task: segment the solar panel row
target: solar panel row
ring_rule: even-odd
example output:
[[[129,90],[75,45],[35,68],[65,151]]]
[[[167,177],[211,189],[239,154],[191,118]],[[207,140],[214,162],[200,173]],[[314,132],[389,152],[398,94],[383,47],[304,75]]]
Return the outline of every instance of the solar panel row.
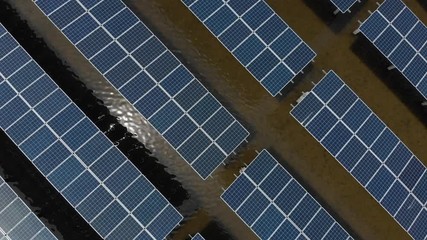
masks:
[[[248,137],[249,133],[182,64],[163,44],[131,11],[121,0],[90,1],[64,0],[57,1],[37,0],[36,4],[62,32],[99,71],[152,125],[204,180]]]
[[[337,9],[343,13],[348,12],[351,7],[357,2],[361,0],[330,0],[337,8]]]
[[[316,55],[310,48],[270,7],[264,0],[181,0],[210,31],[257,80],[273,97],[279,94],[283,88],[313,60]]]
[[[360,32],[379,49],[379,50],[409,81],[427,100],[427,28],[409,8],[400,0],[385,0],[380,6],[368,19],[363,22],[359,28]]]
[[[0,176],[0,240],[53,240],[58,239],[45,226],[17,195],[7,183]]]
[[[263,150],[221,196],[223,200],[256,234],[261,239],[275,239],[279,240],[288,239],[352,239],[350,236],[329,214],[277,161],[268,151]]]
[[[197,233],[196,235],[192,237],[192,240],[205,240],[205,238],[204,238],[199,234],[201,233]]]
[[[424,240],[427,236],[427,173],[426,168],[385,124],[363,102],[334,72],[330,71],[291,111],[291,115],[339,161],[343,166],[390,214],[414,239]]]
[[[4,33],[0,39],[0,49],[5,50],[0,53],[0,90],[1,94],[0,103],[0,126],[10,138],[36,167],[89,224],[95,229],[100,236],[106,239],[132,239],[137,236],[144,239],[164,239],[181,221],[182,217],[168,201],[84,114],[64,93],[12,37],[9,33]],[[6,30],[0,25],[1,32]]]

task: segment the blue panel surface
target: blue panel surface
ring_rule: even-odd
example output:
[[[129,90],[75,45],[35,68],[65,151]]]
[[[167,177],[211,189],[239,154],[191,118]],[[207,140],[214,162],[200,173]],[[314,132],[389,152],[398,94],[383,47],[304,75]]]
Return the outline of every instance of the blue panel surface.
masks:
[[[126,8],[120,12],[112,18],[105,23],[104,26],[113,36],[113,37],[117,38],[118,37],[138,22],[138,18],[127,8]]]
[[[208,27],[215,35],[219,35],[226,29],[233,24],[233,22],[237,20],[237,17],[232,11],[229,7],[224,5],[224,6],[219,9],[211,16],[207,19],[205,23]],[[198,1],[201,2],[207,2],[205,1]]]
[[[23,201],[0,176],[0,239],[7,239],[1,237],[6,236],[11,240],[32,239],[37,239],[40,231],[46,231],[46,240],[53,240],[57,239],[45,226],[37,217],[26,205]]]
[[[334,225],[338,226],[343,233],[339,239],[346,239],[351,238],[349,234],[343,230],[340,226],[312,196],[287,172],[267,150],[262,150],[254,160],[245,168],[237,178],[221,196],[222,200],[240,217],[247,226],[251,228],[260,239],[298,239],[307,236],[313,239],[336,239],[334,238],[325,238],[329,233],[330,228]]]
[[[63,29],[63,32],[67,37],[73,44],[77,44],[77,43],[88,35],[98,27],[98,25],[94,19],[90,14],[87,13],[85,14]],[[80,27],[82,25],[86,26],[84,28]]]
[[[273,233],[277,228],[285,219],[284,215],[273,205],[271,204],[260,217],[257,221],[253,226],[254,231],[259,235],[261,239],[268,239]]]
[[[71,152],[59,141],[57,141],[43,152],[43,153],[33,160],[33,162],[43,174],[47,175],[59,165],[71,156]]]
[[[64,5],[59,8],[54,12],[50,15],[50,17],[58,28],[62,29],[74,20],[83,14],[85,11],[80,5],[78,2],[73,1],[69,1]]]
[[[132,79],[133,81],[134,76],[138,74],[141,70],[137,63],[130,57],[127,57],[122,61],[115,66],[106,73],[105,76],[110,82],[113,86],[119,89],[125,84]],[[143,85],[143,82],[139,84]]]
[[[324,125],[331,125],[331,115],[321,115],[327,109],[334,109],[334,115],[342,115],[345,109],[349,110],[340,118],[334,118],[334,127],[329,129],[326,137],[319,141],[343,166],[412,237],[417,240],[427,237],[421,228],[412,231],[408,229],[424,208],[420,206],[427,202],[427,171],[425,166],[373,112],[355,94],[334,72],[330,71],[309,93],[305,95],[291,111],[291,115],[303,126],[316,138],[320,137],[325,132]],[[327,233],[331,237],[341,235],[338,228],[336,233]],[[347,89],[342,96],[338,97],[342,89]],[[424,220],[420,220],[419,226],[423,225]],[[335,97],[341,100],[334,101]],[[287,208],[285,203],[282,208]],[[313,120],[317,123],[312,125]]]
[[[366,186],[366,185],[372,177],[377,172],[381,165],[381,163],[372,153],[368,151],[359,161],[359,159],[355,160],[358,161],[357,165],[351,170],[349,171],[352,171],[352,175],[357,179],[362,186]]]
[[[182,116],[183,112],[179,107],[174,101],[170,101],[167,103],[158,111],[150,118],[150,121],[157,130],[161,133],[165,132],[168,128],[176,122]]]
[[[321,142],[329,151],[335,157],[338,153],[350,139],[352,137],[352,133],[345,125],[341,123],[337,123],[330,131]]]
[[[237,211],[236,213],[241,217],[244,222],[250,226],[254,223],[261,214],[269,205],[269,200],[265,197],[261,191],[257,190],[255,190],[246,200],[240,207]]]
[[[20,92],[24,89],[26,88],[37,79],[41,77],[44,73],[33,60],[21,68],[11,76],[8,79],[9,83],[18,91]]]
[[[199,130],[198,130],[191,136],[179,147],[178,151],[184,158],[185,159],[197,159],[209,146],[211,141],[210,140],[208,136],[203,132]],[[190,165],[193,162],[189,162]]]
[[[292,80],[301,71],[313,60],[316,55],[274,11],[264,0],[259,1],[255,0],[233,0],[224,2],[217,0],[213,1],[209,0],[201,0],[195,1],[181,0],[187,7],[234,56],[273,97],[279,94]],[[279,68],[275,68],[283,58],[286,62]],[[267,78],[265,77],[275,69],[277,70]]]
[[[125,191],[120,194],[119,198],[122,203],[131,211],[135,209],[139,204],[139,199],[143,199],[145,198],[153,192],[154,188],[149,181],[144,178],[139,178],[133,182]]]
[[[340,151],[338,155],[336,155],[337,160],[348,170],[351,171],[351,170],[359,160],[365,153],[367,151],[365,145],[356,137],[352,137]]]
[[[44,72],[33,59],[29,59],[30,63],[26,61],[15,61],[13,68],[21,68],[17,76],[25,81],[10,78],[0,83],[1,89],[5,89],[7,99],[1,107],[0,125],[5,132],[49,182],[56,188],[73,208],[104,238],[116,229],[112,236],[124,231],[130,234],[133,230],[135,236],[142,231],[142,223],[138,222],[132,212],[131,206],[142,206],[145,198],[150,194],[155,194],[161,197],[164,201],[157,201],[158,206],[169,209],[168,214],[175,214],[170,218],[165,218],[160,213],[149,215],[148,221],[157,223],[156,227],[151,234],[163,240],[173,230],[183,218],[160,193],[140,172],[84,114]],[[4,229],[1,224],[7,219],[9,224],[6,231],[12,239],[56,239],[48,230],[42,230],[43,226],[33,215],[29,215],[18,224],[13,224],[9,219],[14,221],[21,216],[22,209],[29,211],[24,205],[4,211],[0,210],[0,228]],[[19,45],[13,52],[15,59],[26,59],[29,57]],[[0,75],[4,75],[13,69],[7,65],[0,66]],[[6,195],[0,193],[0,207],[4,208],[2,202]],[[5,183],[0,180],[0,190]],[[16,86],[20,93],[11,89]],[[137,222],[129,222],[129,218],[133,219]],[[141,182],[145,184],[136,184],[137,180]],[[136,224],[141,229],[135,230]]]
[[[18,145],[27,138],[38,129],[42,126],[43,122],[34,114],[34,112],[29,111],[27,113],[6,129],[6,132],[13,141]]]
[[[204,153],[203,153],[193,162],[192,167],[199,173],[202,178],[205,178],[209,176],[227,156],[221,149],[217,144],[211,144],[209,148],[208,147]]]
[[[427,62],[426,57],[421,48],[427,41],[427,28],[409,8],[400,0],[385,0],[375,12],[366,20],[362,24],[359,29],[388,59],[411,83],[421,94],[427,100],[427,89],[419,84],[427,72]]]
[[[189,154],[185,160],[189,163],[194,163],[193,167],[200,176],[207,177],[246,139],[249,133],[240,123],[223,108],[231,118],[217,122],[203,125],[210,118],[223,106],[211,95],[204,101],[200,100],[206,96],[208,92],[203,86],[159,39],[136,16],[121,0],[111,0],[99,1],[87,0],[81,1],[71,0],[58,5],[44,1],[34,2],[106,79],[162,134],[168,129],[172,129],[177,133],[162,135],[175,149],[199,128],[213,137],[209,137],[209,144],[203,144],[204,150],[199,146],[197,150],[201,155]],[[217,34],[227,31],[230,36],[230,44],[237,46],[253,32],[241,21],[237,21],[238,17],[230,6],[238,6],[231,2],[225,4],[222,0],[204,1],[186,1],[194,4],[192,8],[207,18],[207,22]],[[27,56],[23,55],[17,60],[13,51],[6,59],[0,61],[0,67],[4,66],[9,75],[13,73],[15,64],[29,60]],[[77,134],[67,136],[67,144],[73,144],[73,151],[78,144],[82,144]],[[253,59],[266,46],[252,33],[253,38],[258,40],[259,50],[255,50],[249,58]],[[29,81],[25,79],[18,78],[12,82],[22,88],[27,86]],[[187,119],[191,122],[190,126],[174,125],[180,119]],[[257,12],[262,13],[272,11],[266,4],[260,6]],[[52,117],[48,108],[43,108],[46,113],[43,119]],[[197,138],[191,138],[187,145],[195,145]],[[247,21],[255,14],[255,10],[247,15]],[[284,73],[283,69],[280,73],[275,73],[269,80]],[[281,87],[276,85],[269,88],[277,90]],[[79,140],[79,143],[73,143],[73,139]],[[16,119],[10,119],[7,123],[11,123]],[[219,129],[212,130],[213,126]],[[4,37],[5,47],[7,41]],[[280,61],[273,56],[275,61]],[[177,135],[184,136],[180,139]]]

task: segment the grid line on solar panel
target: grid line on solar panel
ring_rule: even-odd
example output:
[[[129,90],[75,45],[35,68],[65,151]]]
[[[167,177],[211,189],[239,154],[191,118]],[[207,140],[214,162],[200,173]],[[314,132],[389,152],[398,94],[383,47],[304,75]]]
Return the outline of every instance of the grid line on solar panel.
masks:
[[[230,186],[225,191],[220,197],[260,239],[299,239],[298,237],[306,239],[333,239],[328,237],[335,235],[340,236],[335,239],[351,239],[351,237],[307,191],[287,172],[267,150],[262,150],[254,160],[247,166]]]
[[[45,226],[27,206],[4,180],[0,177],[0,235],[12,240],[25,239],[32,239],[38,237],[43,230],[45,233],[45,239],[58,239]]]
[[[271,8],[264,0],[250,1],[222,1],[200,0],[190,2],[182,0],[184,4],[224,46],[273,97],[279,94],[293,79],[297,75],[315,58],[316,54]]]
[[[427,197],[426,191],[427,187],[427,172],[426,168],[385,124],[363,102],[334,72],[330,71],[309,93],[305,95],[291,111],[291,115],[314,137],[319,141],[322,145],[377,201],[414,239],[425,239],[427,235],[425,228],[420,226],[427,224],[427,219],[420,217],[426,211]],[[320,139],[318,135],[321,125],[310,127],[311,121],[325,122],[329,121],[326,115],[317,114],[324,111],[329,111],[333,117],[334,127]],[[343,116],[338,116],[336,108],[330,103],[338,104],[347,110]],[[420,206],[416,211],[403,207],[408,204],[406,199],[413,199],[411,203],[415,207]],[[340,95],[341,89],[349,89],[345,95]],[[339,96],[341,101],[332,101]]]
[[[349,12],[351,11],[349,10],[356,2],[360,2],[360,0],[330,0],[340,12],[341,11],[342,13]]]
[[[45,73],[44,81],[36,79],[28,85],[42,91],[36,94],[29,95],[25,94],[26,88],[20,91],[15,86],[20,86],[20,82],[8,82],[14,74],[7,75],[4,66],[0,66],[0,76],[6,79],[2,84],[6,84],[14,94],[5,95],[12,99],[0,108],[0,124],[2,129],[36,167],[77,211],[94,229],[100,236],[106,238],[111,234],[122,229],[115,225],[123,222],[128,215],[132,217],[137,226],[136,231],[145,232],[153,238],[164,238],[177,226],[183,217],[172,207],[168,210],[169,219],[160,215],[171,204],[156,190],[147,192],[147,196],[137,195],[125,190],[136,184],[142,188],[155,189],[152,185],[113,144],[83,113]],[[147,222],[141,223],[140,218],[146,213],[142,210],[135,214],[127,204],[135,202],[144,207],[146,197],[153,196],[157,194],[156,202],[157,206],[161,206],[158,213],[151,215]],[[62,106],[46,120],[41,116],[45,113],[42,108],[38,108],[39,105],[53,106]],[[147,227],[151,229],[151,222],[156,222],[156,226],[163,221],[164,229],[143,230]],[[62,95],[60,102],[49,97],[55,93]],[[47,85],[53,86],[50,91],[43,91]],[[36,63],[36,72],[43,71]],[[101,168],[100,164],[109,164]],[[26,54],[20,45],[21,52]],[[18,101],[20,105],[13,104]],[[35,95],[39,95],[35,101]],[[156,219],[162,216],[162,220]],[[30,104],[31,100],[36,102]],[[0,24],[0,29],[4,28]]]
[[[49,5],[46,0],[40,0],[35,3],[50,19],[56,26],[118,91],[135,107],[178,153],[183,159],[187,161],[204,180],[239,146],[245,141],[249,133],[226,109],[227,113],[237,125],[231,129],[224,129],[221,135],[232,140],[228,142],[216,141],[215,132],[207,130],[204,126],[198,123],[195,118],[201,116],[192,116],[189,108],[198,106],[200,100],[208,91],[181,63],[160,41],[120,0],[106,0],[93,5],[88,5],[81,1],[73,0],[67,2],[77,2],[79,4]],[[212,154],[209,158],[193,154],[192,156],[197,158],[186,159],[185,154],[176,147],[187,141],[195,141],[189,137],[195,133],[199,128],[220,153]],[[181,129],[176,126],[182,118],[190,120],[197,128]],[[60,14],[53,16],[56,11],[82,11],[78,9],[84,9],[79,16],[70,15],[64,16]],[[213,98],[200,103],[199,108],[207,108],[218,103],[217,99]],[[165,110],[167,106],[174,107],[175,112],[169,112]],[[219,125],[224,126],[231,125],[219,119]],[[208,149],[198,149],[199,153]],[[190,134],[182,131],[191,131]],[[199,111],[199,115],[204,113]],[[68,24],[64,25],[65,20]]]
[[[427,67],[427,28],[423,22],[400,0],[385,0],[360,26],[358,30],[387,58],[422,95],[423,97],[427,99]]]

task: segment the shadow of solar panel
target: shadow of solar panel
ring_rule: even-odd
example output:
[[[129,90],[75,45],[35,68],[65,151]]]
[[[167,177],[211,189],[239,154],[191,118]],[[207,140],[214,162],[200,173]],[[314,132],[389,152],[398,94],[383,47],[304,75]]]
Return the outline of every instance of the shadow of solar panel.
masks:
[[[335,125],[322,140],[318,140],[330,154],[334,156],[343,166],[381,205],[414,239],[424,239],[427,235],[421,225],[425,221],[422,216],[423,207],[418,208],[419,205],[424,205],[427,200],[426,188],[427,184],[427,173],[426,168],[382,121],[354,94],[334,72],[330,71],[325,76],[291,111],[291,115],[303,126],[307,124],[301,116],[311,113],[316,115],[317,124],[310,126],[311,121],[306,128],[317,140],[320,132],[325,132],[324,125]],[[320,114],[329,108],[338,109],[332,115],[341,114],[345,108],[350,108],[342,117],[335,117],[334,123],[330,123],[332,117]],[[311,109],[307,107],[315,104],[321,106],[313,113]],[[312,96],[323,96],[320,104],[318,103],[320,99]],[[339,85],[344,85],[337,94],[337,90]],[[407,204],[413,204],[414,209],[410,209]],[[341,94],[342,89],[348,89]],[[342,83],[338,84],[337,79]]]
[[[273,97],[280,93],[282,89],[290,83],[294,77],[298,74],[313,60],[316,55],[287,25],[270,7],[265,1],[245,0],[222,1],[218,0],[213,1],[209,0],[187,1],[181,0],[192,12],[208,29],[234,56]],[[282,62],[286,68],[278,68],[275,66],[282,66]],[[270,77],[268,77],[270,72],[274,72]]]
[[[385,0],[373,14],[361,24],[359,28],[360,32],[368,38],[374,45],[411,83],[427,100],[427,89],[424,87],[425,85],[427,70],[427,53],[421,49],[427,41],[427,28],[409,8],[400,0]]]
[[[199,234],[201,233],[198,233],[192,237],[192,240],[205,240],[205,238],[204,238]]]
[[[242,220],[247,226],[251,228],[260,239],[325,239],[326,236],[339,236],[342,229],[342,233],[339,239],[351,239],[348,233],[343,230],[340,226],[298,182],[278,163],[268,151],[262,150],[258,155],[244,170],[221,196],[221,198]],[[335,232],[331,232],[334,226],[340,227]]]
[[[0,176],[0,239],[7,239],[15,240],[22,239],[37,239],[42,238],[48,240],[52,240],[57,239],[44,225],[30,209],[25,204],[22,200]]]
[[[343,13],[350,11],[349,9],[357,2],[361,1],[359,0],[330,0],[337,8],[337,9]]]
[[[240,125],[227,129],[230,124],[227,120],[215,124],[224,131],[219,133],[204,128],[201,118],[207,120],[216,112],[199,112],[195,117],[187,112],[209,92],[199,82],[143,23],[119,0],[108,0],[100,2],[71,0],[64,4],[56,4],[49,5],[46,0],[39,0],[35,3],[78,49],[119,92],[132,103],[139,112],[162,134],[169,128],[176,132],[163,135],[174,148],[194,139],[187,139],[199,128],[211,134],[224,136],[217,145],[228,157],[249,135],[248,131]],[[213,172],[225,158],[220,154],[212,154],[208,157],[200,158],[195,161],[197,156],[193,154],[191,159],[184,159],[189,163],[197,162],[198,166],[192,166],[204,179]],[[219,32],[223,30],[237,18],[231,9],[223,7],[225,12],[217,12],[217,18],[222,23],[212,22],[212,26]],[[214,11],[214,7],[224,4],[219,0],[214,1],[196,1],[198,11],[202,14],[211,15]],[[178,119],[189,119],[196,128],[175,129]],[[235,36],[232,44],[236,46],[250,34],[250,29]],[[162,120],[169,107],[174,107],[174,115],[170,118]],[[237,121],[230,114],[233,123]],[[214,143],[215,138],[211,138],[209,142]],[[244,24],[235,27],[245,28]],[[203,164],[199,161],[211,161]],[[175,131],[185,132],[179,134]],[[278,88],[277,85],[270,88]],[[175,137],[178,135],[187,137]]]
[[[19,46],[10,53],[23,53],[24,56],[17,56],[7,59],[0,68],[0,76],[9,71],[4,67],[15,64],[22,64],[13,68],[24,69],[26,65],[32,67],[12,74],[11,80],[16,73],[23,78],[32,79],[27,88],[18,90],[22,84],[16,80],[11,81],[7,80],[0,83],[1,89],[7,90],[8,94],[2,96],[2,103],[0,123],[2,129],[46,178],[93,228],[103,238],[111,239],[125,231],[128,236],[136,236],[144,232],[158,239],[164,239],[183,218],[170,204],[113,144],[81,111],[43,71],[31,58],[29,63],[24,61],[13,63],[9,62],[19,58],[26,59],[28,54]],[[0,211],[0,227],[7,232],[10,237],[20,239],[48,239],[56,239],[48,233],[40,230],[44,227],[32,217],[22,210],[27,207],[17,205],[11,211]],[[156,197],[156,204],[160,207],[153,211],[150,207],[150,213],[142,211],[137,212],[145,216],[144,223],[140,222],[132,211],[137,207],[144,208],[145,199],[151,196]],[[7,196],[0,193],[0,208]],[[7,220],[8,225],[4,229],[2,224]],[[156,225],[148,230],[153,221]],[[42,77],[35,78],[40,72]],[[15,223],[19,218],[24,220]]]

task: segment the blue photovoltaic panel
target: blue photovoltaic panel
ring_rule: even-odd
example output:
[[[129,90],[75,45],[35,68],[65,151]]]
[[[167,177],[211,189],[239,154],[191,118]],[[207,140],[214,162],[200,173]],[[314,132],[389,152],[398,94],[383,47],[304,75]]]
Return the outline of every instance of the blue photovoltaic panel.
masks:
[[[337,8],[338,9],[343,13],[347,12],[347,11],[357,2],[361,0],[330,0]]]
[[[193,168],[204,180],[248,137],[249,133],[206,89],[145,25],[132,12],[121,0],[114,0],[94,1],[90,4],[82,0],[72,0],[63,5],[59,5],[49,0],[37,0],[36,4],[43,12],[116,89],[128,100]],[[215,118],[215,129],[209,119],[214,118],[216,112],[223,112],[223,118]],[[208,144],[201,144],[197,141],[201,138],[207,140]],[[189,155],[188,145],[193,148]],[[209,148],[216,153],[209,154]]]
[[[191,1],[181,0],[193,13],[210,31],[233,55],[273,97],[280,93],[282,89],[290,83],[294,77],[298,74],[313,60],[316,55],[312,49],[276,14],[264,0],[235,0],[231,1],[223,0],[199,0]]]
[[[204,240],[206,239],[199,234],[201,233],[197,233],[196,235],[192,237],[192,240]]]
[[[334,72],[330,71],[291,111],[291,115],[317,139],[343,166],[389,213],[415,240],[424,240],[427,236],[427,219],[425,215],[427,208],[427,173],[426,168],[397,137]],[[333,121],[328,131],[320,136],[316,136],[319,129],[323,129],[321,123]],[[329,111],[331,115],[321,115],[325,111]]]
[[[0,82],[0,88],[12,93],[5,94],[1,91],[0,122],[1,128],[37,168],[76,210],[95,230],[103,239],[132,239],[138,235],[145,236],[149,239],[164,239],[179,223],[183,219],[180,214],[140,172],[58,87],[53,81],[36,63],[14,39],[14,47],[8,55],[18,52],[15,59],[31,59],[15,67],[19,70],[10,74],[4,66],[14,65],[7,57],[0,60],[0,75],[5,81]],[[9,33],[0,37],[0,42],[6,37],[13,39]],[[22,90],[17,90],[24,80],[27,84]],[[22,77],[11,82],[15,74]],[[27,65],[32,65],[32,70],[25,69]],[[0,222],[5,219],[0,213]],[[0,50],[4,46],[0,44]],[[4,29],[0,24],[0,29]]]
[[[359,28],[360,32],[370,41],[374,44],[377,49],[396,67],[423,96],[427,100],[427,28],[425,24],[419,20],[417,16],[400,0],[385,0],[376,11],[373,12],[370,17],[363,22]]]
[[[23,240],[38,239],[53,240],[57,239],[51,232],[26,205],[5,181],[0,176],[0,239],[5,240],[9,239],[12,240]]]
[[[244,170],[241,174],[229,187],[221,196],[222,200],[248,225],[260,239],[341,239],[348,240],[353,239],[327,211],[300,185],[298,181],[287,172],[267,150],[263,150]]]

